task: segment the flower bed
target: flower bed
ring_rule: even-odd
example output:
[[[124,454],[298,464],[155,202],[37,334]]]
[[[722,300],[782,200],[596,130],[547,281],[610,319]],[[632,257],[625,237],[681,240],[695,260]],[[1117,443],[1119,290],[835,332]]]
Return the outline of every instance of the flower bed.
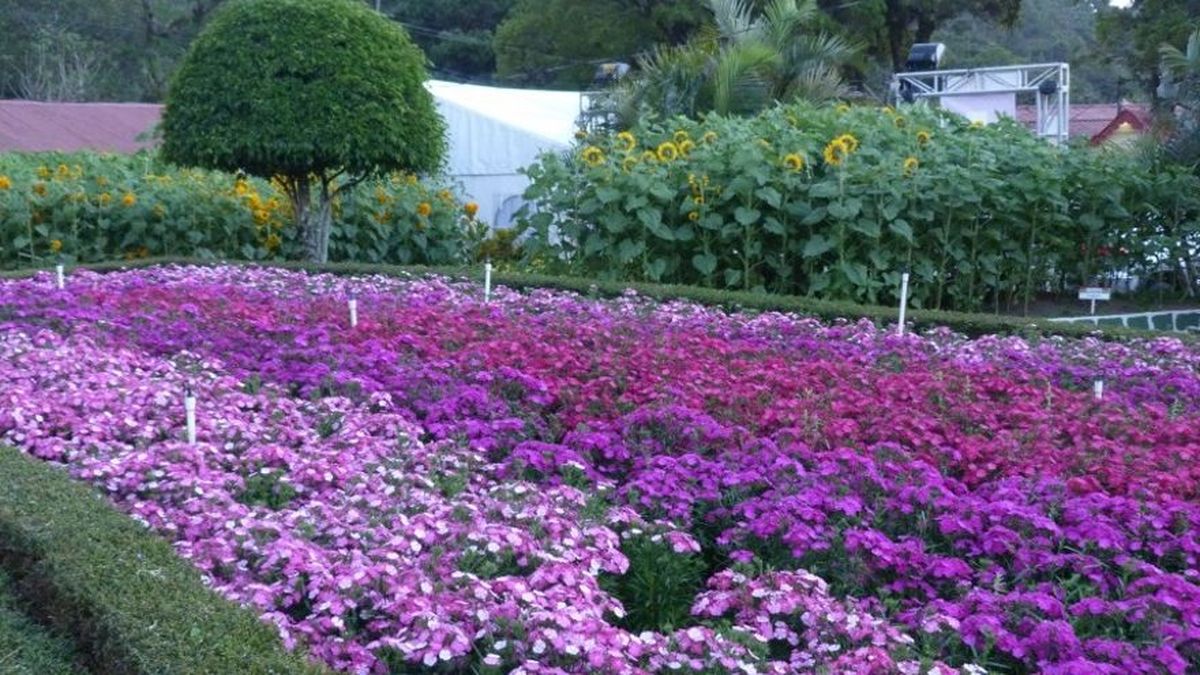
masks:
[[[119,506],[168,538],[229,597],[257,608],[285,637],[337,668],[354,671],[421,668],[499,672],[789,672],[824,667],[840,672],[916,672],[980,667],[1051,672],[1184,672],[1200,665],[1200,579],[1196,568],[1200,434],[1200,353],[1171,338],[1119,344],[1082,340],[963,339],[945,331],[896,338],[866,323],[827,325],[780,314],[730,315],[681,303],[652,304],[633,296],[603,303],[555,292],[498,293],[485,305],[478,288],[437,279],[346,278],[235,268],[160,268],[107,275],[79,273],[59,292],[47,276],[0,284],[0,438],[105,490]],[[183,443],[181,392],[186,383],[199,394],[199,444]],[[349,329],[345,302],[354,294],[361,323]],[[1107,381],[1102,401],[1091,394],[1097,376]]]

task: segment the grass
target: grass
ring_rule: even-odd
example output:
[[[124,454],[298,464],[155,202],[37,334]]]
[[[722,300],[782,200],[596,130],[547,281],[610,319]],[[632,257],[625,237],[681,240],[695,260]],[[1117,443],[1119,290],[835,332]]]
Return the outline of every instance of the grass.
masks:
[[[0,564],[22,596],[23,605],[37,612],[37,619],[61,635],[72,635],[83,665],[93,673],[147,674],[256,673],[322,673],[301,655],[286,652],[273,629],[248,610],[237,607],[206,587],[196,569],[175,555],[170,545],[116,510],[88,486],[72,481],[62,469],[29,457],[12,448],[0,447]],[[38,647],[29,654],[59,654],[52,648]],[[27,629],[14,635],[37,635]]]
[[[15,586],[11,578],[0,569],[0,673],[15,675],[66,675],[85,672],[76,665],[73,645],[68,641],[52,634],[27,616],[15,594]]]
[[[612,282],[581,278],[503,271],[494,271],[493,283],[519,290],[541,288],[564,290],[596,297],[615,297],[631,289],[644,296],[660,300],[682,299],[705,305],[741,311],[777,311],[817,317],[826,321],[865,318],[882,325],[896,322],[897,308],[811,299],[807,297],[635,282]],[[909,310],[908,321],[918,329],[945,326],[971,337],[990,334],[1012,334],[1030,336],[1100,337],[1109,340],[1161,337],[1163,333],[1112,326],[1052,322],[1044,318],[931,310]],[[331,263],[322,265],[300,262],[272,262],[261,265],[286,269],[346,274],[418,275],[435,274],[482,281],[482,266],[427,267],[356,263]],[[227,265],[255,265],[259,263],[178,258],[150,258],[133,261],[119,261],[82,265],[78,267],[99,272],[138,268],[162,264]],[[0,272],[0,278],[25,278],[45,268]],[[1191,341],[1198,339],[1182,333],[1171,333],[1175,337]]]

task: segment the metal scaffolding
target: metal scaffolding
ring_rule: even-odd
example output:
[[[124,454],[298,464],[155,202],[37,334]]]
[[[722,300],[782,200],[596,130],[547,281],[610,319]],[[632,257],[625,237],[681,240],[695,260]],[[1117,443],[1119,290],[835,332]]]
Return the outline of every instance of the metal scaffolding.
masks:
[[[939,101],[944,98],[1004,94],[1034,93],[1036,102],[1036,134],[1057,143],[1064,143],[1068,140],[1070,78],[1069,65],[1065,63],[1053,63],[952,70],[940,70],[900,73],[893,76],[892,89],[894,100],[910,102],[920,99],[934,99]]]

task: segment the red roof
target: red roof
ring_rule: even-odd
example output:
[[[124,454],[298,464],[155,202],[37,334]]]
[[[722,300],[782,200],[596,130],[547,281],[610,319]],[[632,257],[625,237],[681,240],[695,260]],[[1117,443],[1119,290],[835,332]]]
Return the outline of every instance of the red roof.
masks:
[[[1068,128],[1070,137],[1085,137],[1095,142],[1100,142],[1113,132],[1121,121],[1127,121],[1136,129],[1140,131],[1147,129],[1151,118],[1149,111],[1145,106],[1126,102],[1105,104],[1070,104]],[[1036,108],[1031,105],[1017,106],[1016,119],[1032,129],[1036,127]],[[1118,115],[1122,118],[1119,122]]]
[[[0,100],[0,152],[15,151],[72,151],[87,150],[132,153],[151,145],[150,141],[138,141],[138,135],[149,134],[160,119],[162,106],[155,104],[129,103],[51,103],[15,100]]]

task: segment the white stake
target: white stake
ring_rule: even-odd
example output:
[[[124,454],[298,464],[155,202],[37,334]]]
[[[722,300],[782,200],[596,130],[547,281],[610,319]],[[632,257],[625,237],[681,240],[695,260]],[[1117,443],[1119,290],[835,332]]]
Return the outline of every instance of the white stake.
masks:
[[[1097,400],[1102,400],[1103,396],[1104,388],[1104,383],[1103,379],[1097,379],[1094,381],[1093,388],[1094,398]]]
[[[64,264],[60,261],[56,267],[56,287],[60,290],[64,289],[65,285],[65,271]]]
[[[485,303],[490,302],[491,288],[492,265],[489,259],[485,264],[485,274],[484,285]]]
[[[357,308],[357,299],[352,295],[348,301],[349,316],[350,324],[352,328],[357,326],[358,321]]]
[[[185,402],[187,442],[193,446],[196,442],[196,398],[190,387],[185,387]]]
[[[898,335],[903,336],[905,331],[906,312],[909,280],[909,272],[903,272],[901,280],[901,287],[899,313],[899,318]]]

